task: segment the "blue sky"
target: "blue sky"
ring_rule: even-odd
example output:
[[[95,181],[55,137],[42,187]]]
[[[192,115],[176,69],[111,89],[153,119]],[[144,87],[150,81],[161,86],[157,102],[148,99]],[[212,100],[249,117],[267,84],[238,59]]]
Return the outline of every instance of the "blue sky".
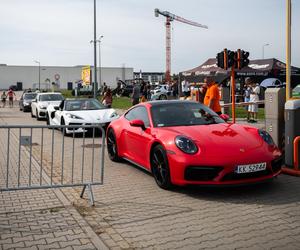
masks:
[[[124,64],[129,67],[134,67],[135,71],[165,71],[165,35],[164,16],[154,17],[154,8],[168,11],[177,15],[209,26],[208,30],[195,27],[174,21],[172,25],[172,74],[198,66],[208,58],[215,57],[218,52],[226,47],[233,50],[240,48],[250,51],[250,59],[257,59],[262,57],[262,46],[266,43],[271,44],[265,48],[265,58],[275,57],[285,62],[285,0],[195,0],[178,1],[162,0],[97,0],[97,34],[104,36],[101,47],[102,58],[102,66],[120,66]],[[89,43],[93,36],[93,0],[1,0],[0,15],[0,63],[5,63],[11,65],[35,65],[34,60],[40,60],[42,65],[78,65],[93,64],[93,46]],[[298,27],[300,23],[300,1],[293,0],[292,37],[292,64],[300,67],[300,35]]]

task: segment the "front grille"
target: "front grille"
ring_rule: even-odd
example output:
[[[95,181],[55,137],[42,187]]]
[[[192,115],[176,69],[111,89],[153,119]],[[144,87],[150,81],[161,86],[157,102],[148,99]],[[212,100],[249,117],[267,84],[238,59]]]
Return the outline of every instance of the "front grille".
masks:
[[[274,173],[276,173],[281,170],[283,162],[283,158],[281,157],[277,159],[276,159],[271,162],[272,169]]]
[[[217,177],[218,175],[223,169],[222,167],[206,166],[188,166],[185,170],[184,176],[185,180],[192,181],[210,181]]]
[[[254,172],[250,173],[242,173],[240,174],[233,172],[226,174],[222,179],[222,181],[242,180],[245,179],[252,179],[261,177],[266,176],[271,174],[271,170],[269,169],[267,169],[263,171]]]
[[[73,126],[71,125],[76,126],[74,125],[78,126],[83,124],[81,123],[69,123],[70,126]]]

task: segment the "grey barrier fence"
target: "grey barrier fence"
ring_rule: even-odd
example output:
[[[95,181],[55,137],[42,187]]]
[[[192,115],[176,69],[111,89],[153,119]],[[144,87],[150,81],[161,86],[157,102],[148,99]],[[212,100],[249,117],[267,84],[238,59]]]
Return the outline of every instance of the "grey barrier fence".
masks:
[[[0,125],[0,132],[0,169],[0,191],[4,191],[53,188],[72,187],[83,187],[80,197],[82,198],[87,187],[91,205],[94,205],[94,199],[92,189],[92,185],[103,185],[104,167],[105,132],[101,125],[90,125],[82,126],[76,125],[68,126],[64,125],[60,126],[32,125]],[[81,133],[75,133],[78,128],[83,129]],[[66,132],[70,133],[65,136],[63,136]]]

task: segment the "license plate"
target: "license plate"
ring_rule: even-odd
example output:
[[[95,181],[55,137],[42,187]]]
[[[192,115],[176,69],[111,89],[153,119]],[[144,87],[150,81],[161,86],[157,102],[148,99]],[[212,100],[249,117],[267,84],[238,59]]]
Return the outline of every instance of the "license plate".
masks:
[[[247,165],[241,165],[237,166],[236,170],[235,172],[239,174],[248,173],[257,172],[262,171],[266,169],[266,162],[262,162],[264,163],[251,164]]]

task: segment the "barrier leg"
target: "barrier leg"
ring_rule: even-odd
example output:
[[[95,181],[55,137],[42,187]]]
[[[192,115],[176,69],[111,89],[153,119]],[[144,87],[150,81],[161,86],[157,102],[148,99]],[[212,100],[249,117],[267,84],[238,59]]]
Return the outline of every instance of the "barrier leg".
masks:
[[[297,136],[294,140],[293,145],[295,146],[293,147],[294,153],[294,169],[289,168],[287,167],[283,167],[282,170],[283,173],[295,176],[299,176],[300,177],[299,163],[299,159],[298,150],[299,146],[300,136]]]

